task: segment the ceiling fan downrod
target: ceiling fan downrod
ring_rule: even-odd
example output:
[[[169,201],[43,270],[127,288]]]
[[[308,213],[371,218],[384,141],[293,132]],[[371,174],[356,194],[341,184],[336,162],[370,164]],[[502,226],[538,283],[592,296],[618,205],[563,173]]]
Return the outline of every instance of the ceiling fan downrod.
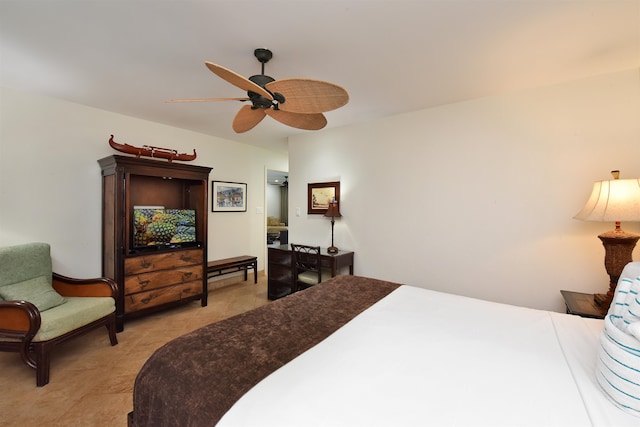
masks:
[[[254,55],[262,65],[261,66],[261,74],[264,75],[265,64],[271,59],[272,59],[273,55],[271,51],[267,49],[263,48],[258,48],[254,50]]]

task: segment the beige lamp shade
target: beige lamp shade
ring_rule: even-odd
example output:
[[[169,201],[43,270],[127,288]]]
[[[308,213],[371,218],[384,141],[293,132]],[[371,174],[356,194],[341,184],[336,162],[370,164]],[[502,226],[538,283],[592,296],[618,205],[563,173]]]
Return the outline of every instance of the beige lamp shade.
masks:
[[[619,179],[595,182],[593,188],[591,195],[582,210],[573,217],[576,219],[590,221],[613,222],[640,221],[640,178],[638,179]]]

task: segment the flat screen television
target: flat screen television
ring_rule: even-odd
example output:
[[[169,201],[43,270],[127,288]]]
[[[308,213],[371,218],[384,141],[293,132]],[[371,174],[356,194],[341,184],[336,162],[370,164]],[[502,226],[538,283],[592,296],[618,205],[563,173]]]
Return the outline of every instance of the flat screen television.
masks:
[[[132,216],[133,220],[132,252],[137,252],[186,247],[194,247],[199,245],[196,239],[196,211],[192,209],[168,209],[163,206],[134,206]]]

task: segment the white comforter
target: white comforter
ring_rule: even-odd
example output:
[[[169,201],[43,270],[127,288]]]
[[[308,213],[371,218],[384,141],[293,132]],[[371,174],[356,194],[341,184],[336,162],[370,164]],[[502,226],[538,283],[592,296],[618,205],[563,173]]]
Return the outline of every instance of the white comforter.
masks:
[[[403,285],[322,342],[266,378],[238,401],[217,425],[222,427],[255,426],[535,426],[639,426],[640,420],[615,408],[601,393],[595,380],[595,362],[602,321],[493,303]]]

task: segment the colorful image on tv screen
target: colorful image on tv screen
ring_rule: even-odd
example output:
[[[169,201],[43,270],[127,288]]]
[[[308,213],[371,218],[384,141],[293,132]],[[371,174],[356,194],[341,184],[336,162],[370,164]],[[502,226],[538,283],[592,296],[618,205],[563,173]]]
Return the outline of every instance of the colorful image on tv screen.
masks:
[[[165,246],[175,244],[187,243],[196,241],[195,210],[189,209],[165,209],[161,207],[145,207],[135,206],[133,213],[133,226],[134,230],[133,239],[133,247],[154,246]]]

